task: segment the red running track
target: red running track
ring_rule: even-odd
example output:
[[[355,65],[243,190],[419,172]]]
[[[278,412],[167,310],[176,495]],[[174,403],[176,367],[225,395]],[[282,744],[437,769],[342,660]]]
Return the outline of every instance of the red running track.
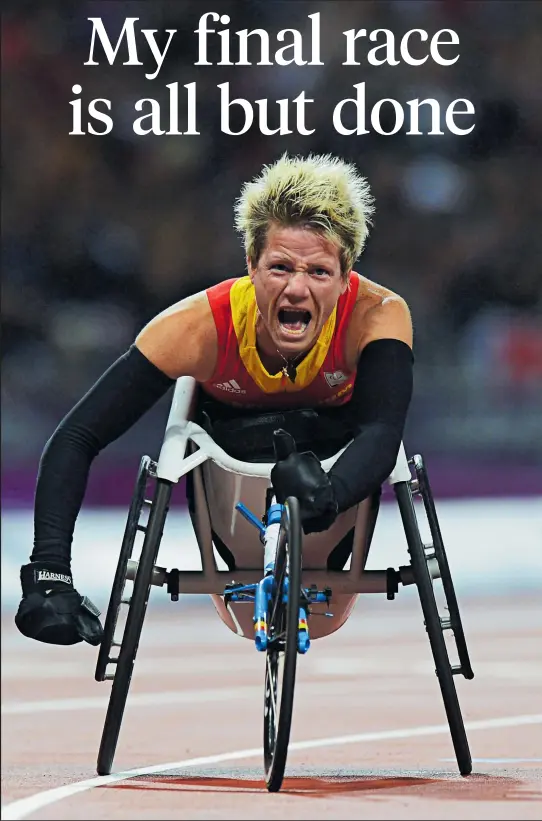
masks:
[[[111,684],[93,681],[96,649],[80,645],[70,648],[50,647],[26,640],[13,628],[11,613],[3,621],[2,672],[2,818],[95,819],[333,818],[338,819],[542,819],[542,615],[540,601],[514,592],[507,598],[465,598],[460,603],[475,675],[474,681],[456,680],[474,762],[473,776],[462,778],[458,772],[419,605],[413,590],[405,590],[395,602],[363,596],[346,625],[335,635],[314,642],[308,654],[299,659],[291,745],[283,790],[274,796],[265,791],[261,751],[264,659],[247,640],[235,636],[217,619],[210,601],[169,603],[160,592],[154,592],[144,629],[113,772],[154,765],[154,772],[107,784],[96,778],[95,763]],[[90,779],[91,787],[74,794],[71,787],[56,796],[50,789]],[[158,765],[177,762],[176,768],[166,770]]]

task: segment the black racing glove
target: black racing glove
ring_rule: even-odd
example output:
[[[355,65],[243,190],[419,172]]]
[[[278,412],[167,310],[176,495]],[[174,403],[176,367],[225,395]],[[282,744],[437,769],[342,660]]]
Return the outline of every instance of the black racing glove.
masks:
[[[283,504],[288,496],[295,496],[299,500],[303,530],[305,534],[327,530],[335,520],[338,514],[338,508],[333,489],[328,476],[321,466],[320,462],[314,453],[310,451],[299,453],[295,452],[295,443],[290,434],[283,430],[275,431],[275,450],[278,460],[271,472],[271,480],[278,503]]]
[[[70,569],[61,563],[35,561],[21,567],[21,580],[23,597],[15,617],[15,623],[21,633],[30,638],[50,644],[71,645],[83,640],[95,646],[101,643],[103,631],[99,618],[100,612],[86,596],[82,596],[74,589],[72,575]]]

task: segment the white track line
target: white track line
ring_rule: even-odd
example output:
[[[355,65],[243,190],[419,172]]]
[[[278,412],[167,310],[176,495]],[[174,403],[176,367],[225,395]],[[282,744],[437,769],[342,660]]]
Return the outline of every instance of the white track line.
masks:
[[[165,771],[195,767],[260,756],[263,752],[261,748],[252,748],[156,765],[129,770],[106,776],[100,776],[47,790],[7,804],[1,810],[1,821],[17,821],[47,806],[92,788],[118,782],[129,778],[149,775]],[[413,727],[400,730],[390,730],[309,740],[300,742],[292,742],[289,746],[289,752],[311,749],[367,742],[435,735],[449,732],[449,724]],[[500,728],[542,723],[542,714],[513,716],[466,722],[465,727],[468,731]]]

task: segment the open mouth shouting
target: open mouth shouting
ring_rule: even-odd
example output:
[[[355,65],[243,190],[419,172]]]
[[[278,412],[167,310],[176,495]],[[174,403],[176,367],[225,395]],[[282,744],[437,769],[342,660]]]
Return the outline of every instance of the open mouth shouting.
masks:
[[[312,316],[310,311],[302,309],[282,308],[278,312],[278,317],[279,327],[282,334],[290,338],[301,337],[307,329],[311,321]]]

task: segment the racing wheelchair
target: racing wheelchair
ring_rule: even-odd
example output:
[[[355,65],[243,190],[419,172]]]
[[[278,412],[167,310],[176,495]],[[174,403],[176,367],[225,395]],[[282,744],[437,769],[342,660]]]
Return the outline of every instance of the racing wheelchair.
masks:
[[[251,458],[237,459],[247,441],[262,443],[262,429],[271,443],[274,429],[284,422],[285,414],[265,414],[239,426],[236,421],[212,424],[207,417],[198,415],[198,387],[190,376],[177,380],[158,462],[142,457],[130,506],[108,608],[95,673],[96,681],[113,681],[97,761],[97,774],[106,775],[111,771],[151,588],[164,585],[173,601],[183,594],[209,594],[223,623],[236,634],[254,640],[257,650],[266,653],[263,749],[267,790],[279,791],[285,771],[293,708],[297,657],[308,651],[311,640],[333,633],[346,622],[360,594],[379,593],[393,601],[401,586],[416,584],[460,774],[467,775],[472,772],[472,761],[453,676],[474,678],[426,468],[420,454],[408,460],[402,443],[389,481],[397,501],[404,530],[409,562],[395,569],[371,570],[365,568],[378,508],[378,498],[369,498],[340,515],[327,531],[303,536],[297,498],[290,498],[278,506],[270,488],[270,471],[277,457],[273,448],[249,448]],[[200,570],[166,569],[156,564],[172,490],[182,477],[187,476],[188,505],[202,561]],[[329,470],[346,445],[336,450],[332,436],[323,436],[320,457],[324,470]],[[431,538],[426,544],[421,537],[416,498],[421,499]],[[445,602],[443,615],[433,585],[439,578]],[[449,633],[455,644],[455,663],[451,660],[444,634]],[[264,575],[263,547],[273,558]],[[139,558],[134,553],[137,534],[143,534]],[[216,553],[223,559],[227,569],[218,569]],[[118,616],[124,607],[124,626]],[[289,412],[294,423],[300,414]]]

